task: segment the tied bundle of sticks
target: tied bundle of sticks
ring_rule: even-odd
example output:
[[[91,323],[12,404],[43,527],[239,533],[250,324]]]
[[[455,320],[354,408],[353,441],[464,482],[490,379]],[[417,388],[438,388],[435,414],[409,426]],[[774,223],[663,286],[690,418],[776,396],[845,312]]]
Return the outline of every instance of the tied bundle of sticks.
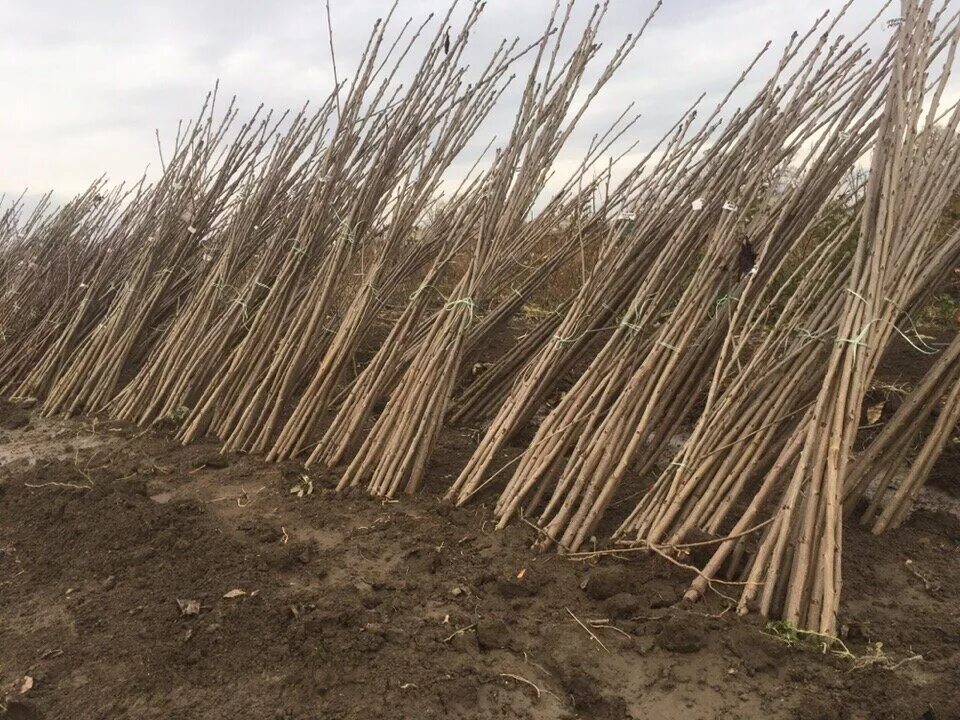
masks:
[[[172,158],[165,165],[162,179],[133,203],[118,227],[125,251],[132,254],[119,286],[116,276],[104,274],[110,267],[99,266],[84,292],[87,297],[99,292],[106,283],[113,292],[106,309],[94,327],[70,323],[40,362],[46,377],[26,379],[32,385],[50,384],[43,407],[44,414],[72,413],[84,408],[91,412],[105,408],[116,393],[121,374],[136,354],[153,345],[159,334],[155,328],[164,324],[177,311],[179,296],[194,284],[201,269],[193,260],[202,250],[202,241],[208,233],[213,233],[267,131],[267,121],[259,121],[256,113],[240,130],[232,142],[224,142],[238,113],[232,102],[221,118],[216,120],[216,92],[209,97],[198,119],[178,133]],[[63,358],[63,347],[71,344],[71,352]]]
[[[379,24],[369,42],[357,77],[339,108],[339,118],[306,209],[277,274],[250,323],[250,329],[230,355],[226,371],[202,392],[180,437],[186,443],[210,429],[224,441],[224,448],[262,452],[271,448],[284,411],[308,361],[328,347],[329,333],[323,328],[338,298],[349,292],[343,282],[354,255],[379,241],[387,263],[400,237],[405,237],[425,206],[438,179],[499,95],[499,82],[512,61],[512,46],[500,45],[478,83],[463,87],[463,70],[456,62],[482,6],[475,3],[450,53],[443,52],[446,22],[436,31],[409,91],[392,87],[401,62],[420,35],[422,28],[411,34],[404,29],[381,58],[389,21]],[[353,291],[378,293],[390,290],[370,285]],[[431,156],[424,157],[436,132]]]
[[[570,205],[566,198],[569,192],[586,193],[577,187],[577,173],[533,221],[524,221],[542,191],[551,165],[591,101],[635,46],[639,35],[628,38],[618,47],[579,107],[573,107],[586,70],[600,48],[595,41],[606,7],[596,7],[567,60],[560,57],[563,39],[571,21],[573,3],[568,3],[562,15],[557,4],[538,48],[510,138],[484,179],[475,241],[468,264],[442,309],[427,328],[427,335],[398,382],[387,403],[341,479],[340,488],[359,485],[365,479],[371,493],[391,496],[402,488],[409,493],[418,489],[460,370],[467,336],[480,303],[497,288],[498,269],[536,245],[562,216],[556,209]]]
[[[428,80],[435,74],[441,79],[428,103],[418,97],[417,104],[435,105],[436,118],[430,122],[439,127],[431,139],[429,132],[420,139],[420,152],[428,155],[412,178],[406,178],[392,209],[393,216],[382,240],[377,244],[373,261],[365,272],[364,285],[368,292],[357,293],[342,319],[334,336],[268,454],[268,459],[280,459],[296,455],[315,440],[315,430],[320,420],[330,407],[337,389],[356,349],[387,296],[426,261],[430,254],[445,259],[432,267],[432,276],[452,257],[444,243],[449,240],[451,232],[468,234],[474,211],[443,213],[430,228],[424,241],[404,252],[403,247],[436,192],[443,174],[472,137],[503,91],[503,81],[508,70],[527,51],[515,52],[518,41],[502,45],[477,82],[463,88],[463,70],[455,66],[465,48],[470,28],[477,18],[482,6],[477,3],[464,27],[451,46],[445,28],[441,27],[431,44],[420,79],[414,86],[422,94],[429,86]],[[477,183],[465,180],[453,194],[452,205],[471,208],[477,197]],[[434,69],[427,63],[438,63],[438,69]],[[448,245],[459,250],[459,242]]]
[[[859,131],[840,136],[834,128],[856,111],[858,98],[868,93],[876,79],[856,42],[829,41],[829,31],[820,36],[792,74],[787,70],[819,26],[819,22],[805,37],[794,37],[785,49],[776,72],[750,105],[738,112],[696,171],[696,196],[709,199],[702,209],[691,208],[690,196],[679,202],[689,219],[663,244],[663,255],[639,287],[627,317],[574,386],[545,419],[499,499],[496,510],[502,526],[522,508],[527,516],[539,517],[545,545],[555,542],[567,551],[576,551],[592,534],[632,463],[648,470],[695,403],[722,346],[724,315],[715,312],[727,302],[742,302],[772,278],[780,259],[815,220],[821,205],[861,152],[865,138]],[[815,145],[796,187],[784,192],[767,180],[809,139]],[[745,247],[759,251],[754,268],[739,269],[734,261]],[[826,127],[834,141],[812,139]],[[678,298],[676,291],[678,275],[687,280]]]
[[[114,231],[122,205],[131,196],[120,189],[109,191],[103,180],[98,180],[82,193],[56,210],[52,209],[49,195],[42,198],[28,214],[24,216],[23,197],[15,199],[0,219],[0,309],[0,391],[4,395],[27,397],[45,392],[48,386],[41,382],[22,382],[28,372],[39,378],[46,376],[40,360],[59,368],[64,354],[45,358],[45,352],[68,324],[81,325],[98,316],[113,290],[105,287],[88,294],[92,277],[105,271],[122,274],[126,257]],[[90,307],[90,316],[82,309],[77,313],[77,308]]]
[[[206,241],[203,255],[192,260],[205,270],[191,290],[182,295],[178,312],[137,373],[111,403],[116,416],[140,424],[178,418],[193,401],[197,390],[209,384],[223,366],[239,335],[249,326],[251,312],[263,301],[269,280],[277,271],[285,248],[282,239],[290,236],[300,215],[305,211],[311,183],[317,178],[322,153],[319,135],[336,107],[332,97],[312,116],[303,111],[287,121],[285,131],[276,126],[253,173],[247,178],[243,193],[215,241]]]
[[[836,340],[815,404],[796,433],[801,448],[778,510],[764,534],[747,576],[748,584],[741,599],[741,610],[747,610],[758,597],[762,613],[775,611],[787,621],[831,637],[836,635],[841,576],[843,486],[858,426],[864,396],[903,307],[907,306],[931,244],[936,221],[960,179],[960,140],[957,136],[958,108],[948,109],[947,132],[938,132],[940,105],[960,33],[956,15],[944,29],[931,14],[931,2],[904,2],[903,20],[898,28],[891,77],[865,195],[862,224]],[[928,89],[928,69],[946,47],[947,63]],[[791,472],[787,468],[771,475]]]
[[[957,254],[957,232],[942,233],[938,219],[960,180],[956,105],[941,113],[940,105],[958,39],[957,16],[931,15],[930,3],[904,3],[904,15],[889,49],[890,63],[879,66],[887,73],[868,182],[855,226],[857,246],[847,269],[830,269],[832,262],[805,279],[774,332],[763,339],[739,381],[710,389],[713,411],[703,418],[677,459],[678,468],[662,476],[619,532],[646,546],[676,547],[695,528],[717,537],[713,554],[687,594],[688,599],[700,597],[727,562],[729,574],[742,578],[741,613],[753,609],[827,636],[835,636],[841,579],[842,502],[854,503],[870,481],[865,473],[889,445],[892,429],[855,464],[850,461],[864,397],[884,349],[918,299],[927,294],[929,282],[948,273]],[[758,544],[745,559],[748,533],[763,532]],[[949,358],[943,359],[932,377],[954,372]],[[836,254],[832,241],[820,252],[823,260]],[[777,355],[771,342],[787,342],[788,352]],[[929,460],[925,454],[916,466],[919,477]],[[931,81],[927,72],[941,61],[939,73]],[[902,505],[892,500],[890,513],[902,512]],[[823,290],[808,291],[811,282],[822,284]],[[942,436],[933,434],[933,446],[940,446]],[[902,415],[907,426],[916,419]],[[903,485],[908,494],[917,484]]]

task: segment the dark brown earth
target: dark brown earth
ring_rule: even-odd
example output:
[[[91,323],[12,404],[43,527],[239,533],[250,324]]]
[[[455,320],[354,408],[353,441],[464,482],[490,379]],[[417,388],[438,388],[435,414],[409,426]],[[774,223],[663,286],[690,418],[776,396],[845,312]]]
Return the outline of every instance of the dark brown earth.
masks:
[[[294,719],[471,718],[839,719],[940,720],[960,717],[960,524],[950,491],[957,495],[958,456],[952,451],[938,464],[933,498],[900,529],[876,539],[853,524],[845,529],[844,653],[730,611],[719,595],[695,606],[678,601],[691,576],[655,556],[593,557],[578,561],[529,549],[537,531],[524,523],[496,532],[488,519],[492,494],[459,511],[435,499],[476,441],[469,431],[445,435],[425,493],[396,502],[332,493],[335,475],[293,464],[270,465],[246,456],[220,456],[214,443],[182,448],[165,435],[92,420],[50,421],[5,403],[0,406],[0,695],[5,719],[100,718]]]

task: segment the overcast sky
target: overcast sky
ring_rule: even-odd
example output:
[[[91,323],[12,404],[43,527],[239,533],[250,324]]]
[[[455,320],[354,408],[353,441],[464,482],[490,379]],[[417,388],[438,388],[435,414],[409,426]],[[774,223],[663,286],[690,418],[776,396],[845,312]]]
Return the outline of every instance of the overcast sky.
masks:
[[[223,95],[236,94],[246,108],[261,103],[283,109],[325,97],[332,85],[323,0],[155,0],[148,2],[125,0],[0,0],[0,192],[53,190],[62,198],[78,191],[103,172],[115,181],[137,179],[148,165],[157,166],[155,128],[168,139],[180,118],[193,117],[206,93],[219,77]],[[609,85],[584,121],[584,137],[613,119],[632,100],[645,116],[631,138],[650,143],[702,92],[721,96],[767,39],[781,45],[793,30],[804,30],[823,10],[842,4],[837,0],[668,0],[617,79]],[[554,0],[489,0],[467,54],[479,63],[504,35],[532,41],[542,28]],[[389,10],[389,0],[330,0],[340,75],[348,74],[375,19]],[[603,31],[605,46],[612,46],[640,25],[653,6],[653,0],[612,0]],[[418,18],[447,7],[446,0],[399,0],[398,19]],[[852,30],[877,11],[881,0],[856,0],[844,26]],[[504,112],[491,120],[507,122],[511,113]],[[582,0],[580,10],[588,11],[593,2]],[[872,35],[875,42],[887,31],[880,29]],[[570,150],[571,159],[578,147],[576,139]]]

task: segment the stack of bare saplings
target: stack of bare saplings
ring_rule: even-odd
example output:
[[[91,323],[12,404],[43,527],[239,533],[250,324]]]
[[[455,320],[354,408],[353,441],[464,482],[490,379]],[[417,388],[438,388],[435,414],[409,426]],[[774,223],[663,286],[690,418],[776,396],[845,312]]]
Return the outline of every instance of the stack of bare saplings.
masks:
[[[215,90],[162,154],[160,176],[112,189],[103,178],[61,208],[46,201],[30,213],[15,199],[0,215],[0,392],[15,399],[38,398],[43,414],[102,413],[144,426],[172,423],[182,443],[213,435],[224,450],[339,468],[338,489],[357,487],[387,498],[422,487],[445,427],[476,429],[478,443],[446,490],[447,500],[462,505],[485,492],[501,527],[521,516],[539,529],[539,546],[573,554],[606,538],[621,552],[649,551],[689,568],[691,545],[708,550],[686,596],[739,592],[738,605],[826,636],[836,635],[845,515],[855,512],[877,534],[902,522],[960,419],[960,339],[941,352],[925,345],[913,322],[960,261],[960,227],[943,217],[960,184],[960,108],[945,101],[960,34],[960,15],[926,0],[905,0],[894,23],[881,11],[865,26],[845,33],[849,4],[776,47],[768,43],[710,110],[699,97],[646,149],[633,138],[644,100],[638,98],[579,147],[575,131],[636,49],[660,4],[630,34],[606,50],[601,42],[607,9],[557,1],[537,36],[504,41],[470,66],[484,5],[477,0],[420,23],[386,18],[375,25],[354,73],[312,109],[278,114],[260,108],[244,119],[233,101],[222,108]],[[862,436],[861,414],[883,353],[896,340],[938,358],[880,431]],[[497,141],[480,137],[507,104],[511,121]],[[866,41],[882,32],[887,42],[877,49]]]

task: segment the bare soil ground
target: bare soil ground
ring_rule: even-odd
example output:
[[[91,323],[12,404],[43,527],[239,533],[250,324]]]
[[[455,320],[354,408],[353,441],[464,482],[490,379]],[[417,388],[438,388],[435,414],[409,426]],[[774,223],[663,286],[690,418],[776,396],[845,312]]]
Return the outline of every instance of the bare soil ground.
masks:
[[[958,453],[946,453],[918,512],[899,530],[877,539],[851,523],[845,530],[843,632],[849,654],[825,651],[815,638],[796,638],[729,610],[719,594],[696,606],[678,601],[691,575],[655,556],[595,557],[576,561],[529,549],[537,531],[524,523],[496,532],[488,518],[492,494],[459,511],[439,503],[436,496],[476,442],[470,431],[445,434],[426,492],[397,502],[332,492],[336,474],[309,469],[312,493],[299,464],[269,465],[247,456],[221,456],[214,443],[180,447],[167,434],[90,420],[50,421],[2,403],[0,426],[0,717],[9,720],[67,718],[259,718],[474,718],[839,719],[940,720],[960,717],[960,524],[957,501]],[[887,380],[894,383],[905,372],[894,361]]]

